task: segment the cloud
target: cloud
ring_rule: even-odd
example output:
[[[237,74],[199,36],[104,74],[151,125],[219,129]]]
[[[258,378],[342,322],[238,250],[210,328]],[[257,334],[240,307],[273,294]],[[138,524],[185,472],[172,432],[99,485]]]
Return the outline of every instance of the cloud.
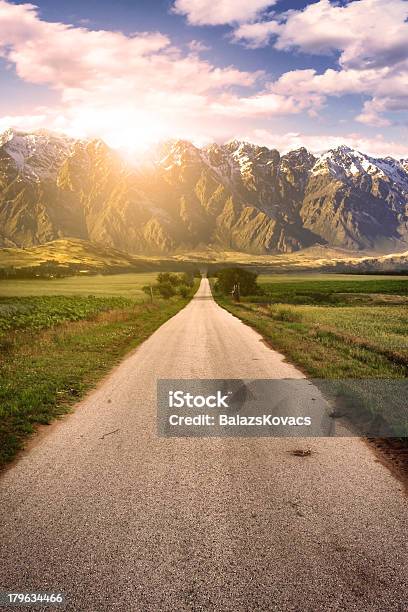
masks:
[[[364,103],[362,111],[356,118],[359,122],[364,123],[368,125],[379,127],[387,127],[391,125],[391,121],[381,115],[387,110],[388,110],[387,105],[390,101],[387,99],[380,100],[374,99],[367,101]]]
[[[276,16],[272,20],[240,25],[234,32],[235,39],[259,46],[266,45],[273,39],[275,48],[287,51],[297,49],[305,53],[318,54],[339,54],[339,63],[342,67],[362,69],[394,65],[406,59],[408,54],[408,3],[404,0],[354,0],[345,4],[333,3],[328,0],[320,0],[307,6],[302,10],[292,10]]]
[[[143,32],[128,36],[118,32],[88,30],[59,23],[48,23],[39,19],[35,8],[31,5],[13,5],[6,1],[0,0],[0,54],[14,64],[18,75],[27,82],[47,84],[56,89],[73,91],[98,89],[108,77],[116,83],[125,78],[136,88],[147,88],[160,83],[161,87],[193,88],[200,92],[231,85],[252,85],[256,77],[250,73],[231,68],[221,69],[191,56],[182,56],[180,51],[171,45],[169,38],[158,32]]]
[[[253,49],[263,47],[268,45],[272,37],[278,34],[280,30],[280,26],[279,21],[271,20],[273,21],[264,21],[248,23],[243,23],[233,31],[231,38],[236,42],[241,42],[246,46]]]
[[[192,40],[187,45],[190,50],[194,53],[199,53],[208,51],[212,48],[201,41],[196,40]]]
[[[265,9],[274,4],[276,0],[215,0],[175,0],[173,7],[173,12],[186,16],[189,24],[194,25],[219,25],[235,23],[246,22],[254,19],[262,13]]]
[[[339,70],[329,69],[319,75],[314,69],[298,70],[285,73],[276,81],[270,85],[271,91],[283,96],[292,96],[299,99],[309,98],[313,107],[313,99],[317,104],[317,108],[321,108],[328,97],[333,96],[338,97],[350,94],[366,96],[371,98],[364,103],[362,112],[355,117],[357,121],[377,127],[385,127],[391,125],[392,121],[383,115],[387,113],[402,113],[408,110],[408,61],[396,69],[386,67],[362,70],[350,69]]]
[[[344,4],[332,3],[328,0],[320,0],[300,10],[292,10],[268,20],[242,24],[233,32],[233,39],[251,47],[260,47],[272,43],[275,48],[284,51],[298,51],[309,54],[334,56],[339,66],[337,70],[330,69],[321,74],[312,69],[291,71],[281,76],[271,89],[280,95],[314,96],[320,107],[325,97],[352,94],[364,95],[372,98],[365,102],[361,113],[357,115],[356,120],[369,125],[380,127],[391,125],[392,121],[384,115],[388,113],[408,111],[408,2],[404,0],[354,0]]]
[[[48,119],[47,113],[42,114],[30,115],[5,115],[0,118],[0,133],[4,131],[9,128],[13,128],[34,131],[42,128]]]
[[[30,4],[13,4],[5,0],[0,0],[0,55],[23,81],[45,86],[58,93],[58,102],[49,107],[24,108],[15,116],[7,109],[8,116],[0,119],[0,127],[14,126],[27,129],[42,127],[64,131],[76,137],[100,136],[113,146],[141,149],[162,138],[177,137],[190,139],[198,143],[231,138],[246,131],[253,133],[269,119],[286,116],[317,115],[324,106],[329,96],[340,96],[351,93],[367,98],[357,118],[362,124],[386,127],[390,123],[387,113],[398,113],[407,108],[408,76],[408,59],[399,60],[396,50],[387,54],[396,62],[358,65],[343,58],[337,69],[329,69],[320,74],[314,69],[287,72],[274,82],[267,83],[263,72],[240,70],[234,66],[220,67],[199,56],[206,49],[201,41],[193,40],[188,46],[177,47],[169,37],[159,32],[138,32],[131,35],[41,20],[36,7]],[[314,52],[338,53],[338,58],[352,47],[337,33],[332,31],[332,41],[303,40],[294,38],[293,28],[284,35],[284,28],[308,10],[293,11],[265,22],[242,23],[239,27],[258,28],[258,41],[262,38],[263,23],[274,29],[274,44],[290,49],[314,48]],[[253,17],[272,3],[249,2],[245,4],[237,1],[213,5],[213,13],[221,20],[221,7],[225,18],[237,20],[248,16],[248,10]],[[401,0],[387,0],[396,24]],[[377,44],[394,44],[387,32],[380,31],[384,36]],[[323,0],[312,6],[326,6],[326,12],[338,8]],[[184,4],[202,8],[211,5],[203,1]],[[395,41],[399,40],[399,26],[395,28]],[[312,36],[311,32],[300,32],[299,37]],[[343,6],[344,11],[355,2]],[[365,3],[376,0],[359,0]],[[311,29],[313,21],[309,14]]]
[[[382,115],[386,112],[403,112],[407,110],[408,106],[408,94],[407,96],[395,97],[374,98],[365,102],[363,106],[362,112],[355,118],[362,123],[379,127],[387,127],[393,123]]]
[[[248,116],[248,107],[253,106],[252,116],[257,114],[258,97],[240,96],[234,92],[255,86],[262,72],[243,71],[231,66],[221,68],[199,57],[198,52],[204,49],[200,43],[193,41],[187,54],[172,44],[171,39],[159,32],[140,32],[128,36],[122,33],[48,22],[40,19],[36,7],[30,4],[15,5],[5,0],[0,0],[0,54],[23,81],[47,86],[60,94],[59,106],[41,112],[34,110],[33,115],[46,113],[49,127],[57,126],[77,135],[100,135],[118,143],[122,138],[133,146],[148,138],[167,137],[190,131],[190,138],[199,131],[215,128],[214,116],[222,116],[225,127],[226,115],[223,104],[230,106],[233,99],[235,117]],[[270,105],[271,115],[277,111],[275,105]],[[258,109],[264,115],[264,109]]]
[[[276,48],[285,50],[298,49],[304,52],[318,54],[339,53],[339,64],[344,68],[353,69],[368,69],[394,65],[407,59],[408,51],[408,3],[404,0],[355,0],[344,5],[333,4],[328,0],[322,0],[308,6],[302,11],[291,12],[284,21],[280,23],[277,34]]]
[[[281,95],[269,91],[265,91],[258,94],[248,97],[228,95],[221,96],[219,100],[215,102],[211,105],[211,109],[214,114],[232,117],[245,117],[250,118],[269,117],[298,114],[306,110],[317,107],[318,101],[314,95],[300,97],[296,96]]]

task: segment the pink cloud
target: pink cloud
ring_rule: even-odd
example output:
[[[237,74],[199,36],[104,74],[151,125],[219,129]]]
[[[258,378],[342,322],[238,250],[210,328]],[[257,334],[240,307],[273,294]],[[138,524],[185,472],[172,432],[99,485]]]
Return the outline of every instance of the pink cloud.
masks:
[[[339,70],[326,70],[323,74],[318,74],[313,70],[300,70],[287,73],[281,76],[271,90],[282,95],[314,95],[322,97],[361,93],[373,98],[366,102],[362,111],[355,119],[370,125],[386,126],[392,123],[383,113],[408,110],[408,3],[404,0],[356,0],[342,4],[325,0],[320,0],[300,10],[289,11],[270,20],[242,24],[233,32],[233,39],[252,47],[260,47],[272,43],[275,48],[286,51],[297,50],[310,54],[338,55]]]
[[[188,44],[188,48],[194,53],[200,53],[208,51],[212,48],[201,41],[197,40],[193,39],[195,40],[191,40]]]
[[[390,123],[383,113],[400,111],[407,107],[408,75],[408,60],[397,61],[399,48],[405,44],[400,35],[401,23],[401,0],[389,0],[390,11],[383,23],[389,28],[394,24],[395,47],[388,30],[378,37],[385,56],[393,56],[395,63],[355,66],[355,60],[360,52],[344,24],[340,28],[340,21],[355,4],[369,3],[374,11],[383,0],[362,0],[340,7],[321,0],[302,11],[292,11],[279,20],[241,24],[241,33],[246,31],[261,40],[265,29],[273,29],[276,43],[286,50],[293,47],[310,52],[330,52],[336,49],[344,55],[341,67],[318,74],[314,69],[288,72],[259,90],[259,83],[265,81],[263,73],[240,70],[233,66],[221,67],[201,58],[202,44],[194,40],[184,51],[160,32],[140,32],[132,35],[44,21],[39,16],[37,8],[30,4],[15,5],[5,0],[0,0],[0,55],[11,65],[22,80],[46,86],[58,92],[61,100],[53,107],[36,109],[3,119],[0,124],[6,126],[5,121],[22,128],[39,127],[39,116],[43,126],[65,131],[76,136],[102,136],[111,144],[137,146],[144,141],[177,136],[201,142],[235,136],[245,124],[256,130],[257,123],[269,118],[305,114],[317,116],[328,97],[353,93],[369,97],[357,119],[364,124],[384,126]],[[214,10],[217,19],[247,19],[250,10],[255,18],[271,2],[223,2],[216,4],[200,0],[182,5],[191,9]],[[302,27],[292,25],[307,17],[309,29]],[[376,38],[367,33],[367,41],[373,46]],[[349,59],[353,48],[354,60]]]
[[[233,96],[234,88],[254,87],[262,73],[243,71],[231,66],[221,68],[199,57],[197,43],[193,47],[193,53],[185,52],[173,45],[168,37],[158,32],[142,32],[128,36],[120,32],[95,30],[58,23],[52,23],[41,20],[35,7],[31,4],[15,5],[5,0],[0,0],[0,55],[15,67],[17,75],[26,82],[41,84],[60,92],[60,107],[48,109],[48,125],[58,124],[76,133],[117,136],[113,128],[108,128],[109,121],[116,121],[116,133],[120,123],[124,139],[130,140],[129,133],[134,133],[133,141],[137,142],[142,131],[146,132],[146,124],[150,123],[152,136],[158,136],[156,129],[160,124],[163,138],[189,129],[195,134],[198,125],[202,131],[213,124],[212,107],[217,104],[220,110],[225,97]],[[249,97],[243,96],[242,113],[246,117]],[[234,96],[235,114],[239,115],[239,97]]]
[[[254,19],[268,7],[275,4],[276,0],[217,0],[215,3],[214,0],[175,0],[173,7],[173,11],[178,14],[185,15],[189,23],[193,25],[219,25],[237,22],[245,22]]]

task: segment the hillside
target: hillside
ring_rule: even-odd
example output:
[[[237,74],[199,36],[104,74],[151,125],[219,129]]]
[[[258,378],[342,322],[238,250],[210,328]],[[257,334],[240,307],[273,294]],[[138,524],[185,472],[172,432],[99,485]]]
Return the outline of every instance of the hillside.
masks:
[[[357,252],[348,252],[343,249],[331,249],[327,247],[314,247],[293,253],[277,255],[257,255],[234,251],[217,250],[208,248],[201,251],[182,252],[164,257],[153,256],[147,257],[127,254],[118,250],[78,239],[60,239],[37,246],[25,248],[0,248],[0,278],[47,276],[53,275],[64,276],[89,273],[150,272],[165,270],[209,269],[213,266],[241,265],[254,268],[260,271],[283,272],[305,271],[348,272],[364,273],[369,272],[408,272],[408,252],[377,257],[362,256]]]
[[[37,246],[26,248],[6,248],[0,249],[0,272],[1,276],[46,274],[55,273],[60,275],[104,272],[135,271],[142,271],[156,269],[161,262],[152,258],[148,261],[140,257],[128,255],[115,249],[94,244],[78,239],[60,239]]]
[[[42,131],[30,134],[9,130],[0,135],[0,247],[31,247],[63,238],[77,238],[133,254],[154,255],[212,249],[262,255],[292,253],[318,245],[354,251],[392,253],[408,250],[408,160],[377,159],[343,146],[316,157],[304,148],[281,155],[277,150],[238,141],[198,148],[186,141],[172,141],[159,146],[152,158],[127,162],[100,140],[78,141]]]

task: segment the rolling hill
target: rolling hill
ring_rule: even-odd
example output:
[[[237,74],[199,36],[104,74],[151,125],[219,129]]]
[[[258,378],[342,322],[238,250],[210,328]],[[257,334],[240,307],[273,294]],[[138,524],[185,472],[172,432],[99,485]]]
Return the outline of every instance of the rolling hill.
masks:
[[[158,258],[144,258],[127,254],[113,248],[103,246],[78,239],[60,239],[37,246],[24,248],[6,248],[0,249],[0,276],[40,276],[57,275],[64,276],[74,274],[96,273],[135,272],[152,271],[160,269],[166,266],[166,261]]]
[[[37,246],[24,248],[0,248],[0,278],[66,276],[86,274],[110,274],[124,272],[152,272],[164,270],[182,270],[209,269],[213,267],[237,265],[253,268],[261,272],[321,271],[366,273],[371,272],[408,272],[408,252],[377,257],[369,257],[339,249],[331,249],[327,247],[314,247],[293,253],[273,255],[257,255],[239,252],[210,249],[179,253],[174,255],[145,257],[127,254],[118,250],[78,239],[60,239]]]

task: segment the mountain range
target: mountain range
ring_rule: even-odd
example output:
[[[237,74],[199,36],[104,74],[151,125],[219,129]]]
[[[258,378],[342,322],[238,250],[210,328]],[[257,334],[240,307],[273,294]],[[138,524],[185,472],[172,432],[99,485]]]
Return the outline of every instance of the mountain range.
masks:
[[[0,247],[30,247],[63,238],[81,239],[135,254],[161,254],[212,248],[258,254],[292,253],[316,245],[375,253],[405,252],[408,248],[408,161],[391,158],[373,158],[344,145],[316,156],[303,148],[281,155],[277,150],[235,140],[222,145],[214,144],[201,148],[180,140],[163,143],[149,154],[130,160],[123,157],[100,140],[78,140],[44,131],[26,133],[10,129],[0,134]]]

